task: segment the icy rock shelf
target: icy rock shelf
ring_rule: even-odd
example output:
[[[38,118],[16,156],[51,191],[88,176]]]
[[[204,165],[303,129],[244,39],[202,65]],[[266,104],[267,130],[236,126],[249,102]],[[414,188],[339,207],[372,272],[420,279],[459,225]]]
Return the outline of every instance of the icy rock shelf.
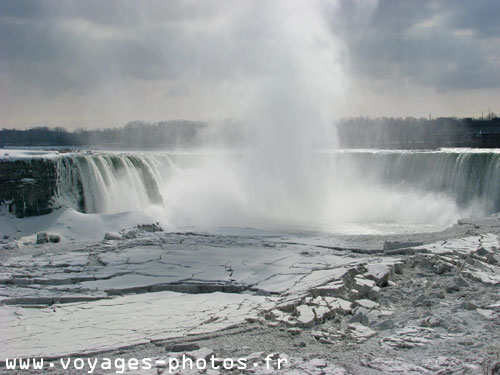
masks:
[[[456,373],[482,373],[485,358],[492,358],[490,353],[478,345],[488,334],[492,347],[500,336],[500,254],[497,234],[480,233],[495,226],[463,222],[458,237],[417,246],[383,250],[370,248],[358,252],[329,248],[323,241],[279,235],[232,235],[197,233],[135,232],[133,238],[59,244],[25,245],[14,250],[1,249],[0,284],[0,311],[1,351],[4,358],[40,356],[54,358],[70,355],[82,355],[153,344],[159,347],[170,340],[195,340],[204,336],[213,347],[221,344],[215,338],[218,334],[226,335],[225,341],[244,340],[244,333],[231,331],[242,328],[287,336],[288,352],[296,345],[321,351],[323,347],[336,348],[334,353],[300,356],[295,352],[288,371],[333,374],[364,373],[385,373],[391,369],[399,369],[397,373],[438,373],[445,370],[458,369]],[[467,358],[449,356],[452,347],[457,352],[472,347],[477,355]],[[221,346],[216,350],[221,356],[226,349]],[[166,371],[158,366],[152,374]],[[265,355],[261,353],[254,359],[262,361]],[[325,362],[320,356],[333,357]]]

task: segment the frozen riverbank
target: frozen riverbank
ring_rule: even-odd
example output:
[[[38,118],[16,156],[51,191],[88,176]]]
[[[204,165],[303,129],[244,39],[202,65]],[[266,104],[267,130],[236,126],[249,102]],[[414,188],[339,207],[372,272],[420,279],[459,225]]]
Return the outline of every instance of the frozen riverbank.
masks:
[[[465,221],[441,233],[404,236],[345,236],[295,235],[246,230],[227,230],[173,233],[135,230],[122,232],[122,239],[98,241],[78,241],[43,245],[6,243],[1,251],[1,297],[2,353],[4,357],[27,356],[56,357],[72,355],[94,355],[164,357],[177,341],[210,347],[219,356],[249,356],[252,352],[281,352],[293,358],[291,367],[302,373],[322,373],[383,374],[388,372],[411,373],[479,373],[499,361],[500,321],[499,218],[493,216],[483,220]],[[264,360],[263,353],[254,360]],[[150,373],[162,372],[161,367]],[[416,247],[418,241],[426,243]]]

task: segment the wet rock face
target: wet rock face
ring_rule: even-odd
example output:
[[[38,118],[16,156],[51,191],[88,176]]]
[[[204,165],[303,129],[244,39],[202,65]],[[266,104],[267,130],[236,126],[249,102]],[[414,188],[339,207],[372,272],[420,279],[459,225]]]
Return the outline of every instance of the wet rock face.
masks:
[[[0,160],[0,204],[7,206],[9,212],[20,218],[25,217],[47,214],[51,212],[53,199],[56,193],[57,173],[57,169],[54,161],[47,159],[31,159],[29,160]]]

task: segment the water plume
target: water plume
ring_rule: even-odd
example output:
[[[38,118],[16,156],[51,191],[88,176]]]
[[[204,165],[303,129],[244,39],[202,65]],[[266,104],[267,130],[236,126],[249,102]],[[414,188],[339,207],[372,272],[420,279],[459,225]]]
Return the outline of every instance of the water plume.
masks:
[[[327,144],[331,147],[335,142],[333,122],[341,113],[344,92],[347,80],[342,68],[341,54],[343,45],[332,33],[325,17],[327,4],[316,1],[295,1],[248,2],[242,13],[243,22],[250,28],[259,28],[259,35],[254,40],[252,56],[259,68],[241,101],[238,116],[245,126],[245,150],[235,161],[220,157],[216,160],[206,160],[199,169],[181,172],[180,181],[186,178],[192,180],[181,189],[167,188],[166,194],[172,204],[187,213],[193,200],[197,202],[197,210],[204,206],[211,212],[209,222],[213,224],[229,224],[237,222],[251,224],[263,223],[267,220],[304,217],[317,210],[317,188],[320,183],[310,156],[312,150]],[[195,222],[205,215],[197,211],[192,217]]]
[[[104,160],[93,160],[89,165],[97,183],[85,187],[101,202],[83,201],[86,207],[112,212],[122,209],[137,209],[151,211],[165,226],[249,226],[263,228],[284,227],[306,227],[330,231],[353,223],[363,225],[395,225],[449,225],[462,215],[481,215],[498,210],[498,154],[483,155],[456,153],[428,153],[344,152],[336,150],[335,119],[344,115],[348,83],[345,66],[345,50],[342,42],[332,31],[329,22],[335,22],[335,2],[296,0],[277,0],[264,2],[242,1],[231,11],[224,15],[225,49],[221,61],[239,66],[243,78],[238,88],[213,100],[218,102],[229,101],[234,107],[234,115],[243,126],[243,137],[237,150],[213,152],[205,150],[168,155],[159,165],[150,163],[149,158],[134,163],[127,155],[125,165],[134,164],[124,172],[118,172],[115,163]],[[485,179],[479,179],[470,173],[475,169],[481,170]],[[248,39],[230,38],[234,35],[246,35]]]

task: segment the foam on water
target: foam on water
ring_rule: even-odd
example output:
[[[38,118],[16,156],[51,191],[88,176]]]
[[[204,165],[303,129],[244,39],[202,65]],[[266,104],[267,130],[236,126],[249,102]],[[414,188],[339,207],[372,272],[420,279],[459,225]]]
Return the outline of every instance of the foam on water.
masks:
[[[159,162],[154,156],[144,157],[140,155],[98,154],[96,155],[76,155],[72,157],[63,157],[58,160],[58,172],[60,181],[58,188],[58,200],[63,205],[68,205],[81,211],[89,213],[111,213],[129,210],[140,210],[150,204],[162,204],[162,198],[159,191],[161,181],[161,172],[159,168]]]
[[[246,149],[234,154],[212,153],[203,155],[111,154],[77,155],[59,160],[60,177],[59,202],[82,211],[110,213],[131,210],[147,211],[167,226],[231,226],[269,228],[274,226],[301,227],[330,230],[371,225],[383,228],[418,225],[448,226],[461,216],[482,215],[499,210],[499,154],[461,151],[431,152],[347,152],[317,153],[318,149],[337,145],[333,124],[336,118],[344,116],[348,97],[347,55],[344,44],[332,31],[335,18],[335,2],[316,0],[277,0],[266,2],[242,1],[228,16],[228,35],[243,29],[252,31],[251,43],[243,56],[229,56],[228,63],[241,63],[241,73],[247,83],[235,97],[217,99],[234,103],[236,119],[245,127],[242,143]],[[243,59],[251,61],[258,69],[246,70]]]
[[[297,201],[287,202],[291,197],[289,192],[274,196],[254,191],[254,184],[273,185],[269,191],[278,192],[277,181],[263,179],[252,181],[247,180],[245,155],[238,153],[177,154],[157,153],[131,153],[80,154],[59,158],[59,203],[87,213],[116,213],[126,211],[145,211],[167,226],[249,226],[259,228],[307,228],[333,232],[372,233],[428,230],[448,226],[461,217],[480,216],[499,211],[500,205],[500,153],[495,151],[447,150],[437,152],[369,151],[340,151],[308,154],[309,162],[316,167],[308,174],[312,190],[294,191]]]

